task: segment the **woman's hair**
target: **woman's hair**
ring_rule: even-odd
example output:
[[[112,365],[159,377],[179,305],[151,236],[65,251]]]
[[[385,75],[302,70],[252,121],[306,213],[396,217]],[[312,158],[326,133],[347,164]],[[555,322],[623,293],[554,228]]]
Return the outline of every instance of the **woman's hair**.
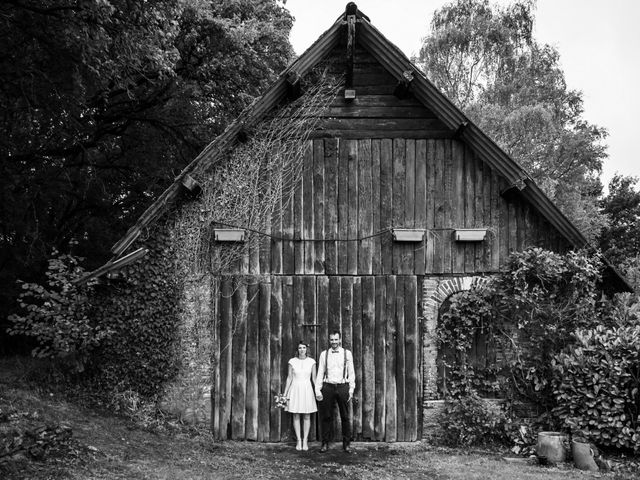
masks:
[[[297,341],[296,349],[294,355],[295,357],[299,357],[298,348],[300,345],[304,345],[307,349],[307,357],[309,357],[309,344],[302,340],[301,339],[298,343]]]

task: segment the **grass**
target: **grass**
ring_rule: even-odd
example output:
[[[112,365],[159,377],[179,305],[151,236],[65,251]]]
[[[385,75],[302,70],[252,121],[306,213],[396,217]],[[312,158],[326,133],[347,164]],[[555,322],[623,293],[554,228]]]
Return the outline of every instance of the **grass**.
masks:
[[[568,464],[552,468],[540,466],[526,459],[505,460],[500,452],[468,452],[431,446],[421,443],[354,443],[354,454],[344,454],[337,444],[323,455],[318,452],[319,444],[311,444],[309,452],[297,452],[291,444],[266,444],[251,442],[214,442],[208,432],[184,428],[149,431],[135,426],[129,419],[82,407],[69,401],[44,383],[37,386],[26,380],[28,373],[19,373],[26,365],[14,361],[0,361],[0,439],[43,425],[65,424],[72,429],[72,438],[50,451],[46,457],[37,461],[26,455],[0,457],[0,479],[128,479],[274,479],[303,478],[307,480],[338,478],[382,480],[387,479],[513,479],[517,480],[560,479],[565,480],[599,478],[618,480],[638,478],[638,472],[590,473],[577,470]]]

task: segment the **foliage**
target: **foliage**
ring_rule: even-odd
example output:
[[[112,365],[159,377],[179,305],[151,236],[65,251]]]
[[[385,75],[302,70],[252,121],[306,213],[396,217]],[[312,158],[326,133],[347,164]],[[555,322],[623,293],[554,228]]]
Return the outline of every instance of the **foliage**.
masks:
[[[600,326],[590,329],[580,329],[575,334],[576,344],[570,349],[555,356],[553,363],[553,374],[554,392],[557,405],[553,411],[563,422],[565,427],[599,445],[632,449],[636,452],[640,451],[640,325],[636,325],[614,328]]]
[[[606,257],[615,265],[622,269],[625,273],[638,268],[640,253],[640,192],[637,185],[638,179],[634,177],[623,176],[618,174],[613,177],[609,184],[608,193],[600,202],[601,211],[609,218],[609,224],[601,233],[598,239],[599,245]],[[629,275],[630,278],[636,275]]]
[[[179,362],[177,349],[178,341],[178,295],[180,279],[175,276],[174,258],[167,235],[162,232],[162,228],[159,224],[150,237],[144,241],[149,253],[141,260],[121,270],[120,278],[96,293],[96,314],[103,325],[114,333],[94,352],[89,367],[89,380],[94,388],[112,399],[122,392],[135,391],[145,400],[159,395],[167,381],[176,374]]]
[[[287,36],[293,22],[290,15],[277,0],[163,0],[144,2],[88,0],[80,2],[65,0],[23,0],[0,3],[0,126],[0,282],[1,286],[0,320],[20,293],[15,288],[15,279],[42,283],[49,253],[53,248],[68,253],[71,238],[80,239],[74,252],[89,259],[88,269],[99,266],[108,258],[109,249],[177,173],[276,77],[293,56]]]
[[[97,321],[92,312],[92,302],[93,284],[77,285],[73,283],[83,272],[74,256],[54,251],[46,274],[47,280],[45,285],[30,283],[22,283],[23,292],[19,295],[19,301],[22,311],[13,315],[9,318],[13,325],[9,330],[10,335],[22,335],[35,338],[37,345],[32,351],[33,356],[43,358],[72,357],[77,363],[77,368],[82,370],[89,354],[113,333],[109,328]]]
[[[601,265],[599,256],[589,256],[583,252],[571,252],[561,255],[535,247],[513,254],[497,278],[482,286],[457,295],[451,302],[451,309],[442,315],[438,330],[438,337],[443,349],[453,349],[456,353],[456,367],[450,380],[449,391],[464,393],[478,391],[486,393],[502,389],[508,398],[525,398],[547,409],[552,406],[553,400],[550,383],[551,373],[550,368],[552,356],[574,342],[573,333],[576,329],[593,326],[604,318],[602,301],[598,287]],[[494,365],[469,367],[470,343],[481,330],[503,355]]]
[[[607,135],[604,129],[587,123],[582,117],[583,109],[582,93],[567,88],[557,49],[537,43],[532,35],[535,21],[533,1],[517,1],[505,7],[493,5],[487,0],[456,0],[436,11],[432,20],[430,33],[424,40],[420,53],[416,59],[431,80],[508,154],[524,167],[545,192],[576,225],[588,239],[592,240],[606,223],[606,219],[597,208],[597,200],[602,188],[599,177],[606,152],[602,142]]]
[[[508,421],[502,408],[498,405],[485,401],[475,394],[471,394],[448,401],[439,421],[443,433],[442,440],[446,445],[458,447],[465,447],[473,445],[491,445],[504,443],[507,439],[506,428]]]

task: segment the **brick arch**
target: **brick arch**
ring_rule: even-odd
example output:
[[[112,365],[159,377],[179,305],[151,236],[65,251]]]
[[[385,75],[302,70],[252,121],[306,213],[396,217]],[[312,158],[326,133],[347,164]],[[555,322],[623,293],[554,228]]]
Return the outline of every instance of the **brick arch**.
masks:
[[[437,388],[437,353],[436,330],[440,307],[447,298],[456,293],[468,290],[475,286],[482,285],[489,281],[489,277],[469,276],[449,277],[425,278],[423,285],[422,305],[423,319],[422,338],[423,350],[422,354],[423,364],[423,399],[426,407],[429,401],[438,399]]]

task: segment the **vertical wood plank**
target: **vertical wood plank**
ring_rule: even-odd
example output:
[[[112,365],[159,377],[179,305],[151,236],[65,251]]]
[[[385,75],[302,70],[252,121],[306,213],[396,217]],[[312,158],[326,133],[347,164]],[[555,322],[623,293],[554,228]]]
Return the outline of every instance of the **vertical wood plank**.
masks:
[[[445,163],[444,168],[444,227],[448,229],[447,231],[442,231],[444,243],[443,247],[443,266],[445,274],[452,272],[452,233],[451,229],[454,227],[453,222],[452,210],[453,194],[453,178],[454,172],[451,140],[444,140],[445,153],[444,160]]]
[[[483,162],[478,158],[478,162],[482,164],[483,184],[483,226],[485,226],[489,229],[487,235],[484,245],[483,271],[490,271],[492,268],[492,263],[493,251],[495,244],[495,230],[493,229],[492,212],[492,191],[491,170],[487,164]]]
[[[297,203],[297,196],[299,189],[297,184],[293,184],[284,186],[283,201],[282,235],[285,239],[283,242],[283,249],[282,253],[283,259],[283,274],[293,274],[295,271],[295,244],[294,225],[295,221],[294,210],[294,204]]]
[[[258,388],[259,407],[258,410],[258,436],[257,440],[262,442],[270,440],[270,427],[271,393],[270,385],[271,373],[271,356],[270,352],[271,338],[271,283],[261,282],[259,285],[259,343]]]
[[[373,233],[378,234],[381,230],[382,226],[381,221],[381,174],[381,153],[382,151],[381,142],[378,138],[371,141],[371,171],[372,199],[371,203],[372,209]],[[372,274],[378,274],[382,273],[382,235],[376,235],[372,240]]]
[[[318,323],[316,343],[317,358],[319,362],[321,351],[328,349],[329,315],[329,305],[330,301],[329,292],[329,277],[325,276],[318,276],[316,279],[316,290],[317,308],[316,306],[317,318],[316,323]],[[318,438],[322,438],[322,431],[320,421],[316,426]],[[317,378],[318,382],[322,383],[323,378]]]
[[[260,321],[259,310],[259,284],[258,282],[247,285],[247,315],[246,319],[247,327],[246,358],[246,407],[245,430],[245,439],[255,441],[258,437],[258,409],[259,403],[258,382],[259,356],[259,325]]]
[[[354,277],[346,276],[340,278],[341,292],[340,298],[341,308],[341,332],[342,344],[344,348],[351,350],[353,355],[353,314],[353,287]],[[338,411],[336,410],[335,414],[336,426],[335,431],[340,432],[339,436],[335,437],[336,441],[342,439],[341,424]]]
[[[303,328],[301,339],[309,344],[309,348],[308,355],[318,361],[319,356],[316,349],[317,341],[317,329],[316,290],[316,277],[311,275],[303,277],[303,307],[304,315],[302,320]],[[316,422],[316,415],[311,415],[311,424],[309,436],[309,440],[315,440],[317,427]]]
[[[271,276],[272,281],[270,304],[270,350],[271,366],[270,371],[271,399],[279,393],[282,393],[281,370],[282,346],[282,308],[283,304],[282,293],[282,277],[278,276]],[[281,439],[281,416],[280,409],[274,408],[272,404],[270,411],[270,441],[278,443]]]
[[[363,399],[362,395],[363,387],[363,340],[362,307],[362,281],[360,276],[353,279],[352,318],[352,350],[354,361],[354,368],[356,376],[356,389],[354,395],[357,400],[355,404],[351,402],[353,425],[353,435],[354,439],[362,440],[362,413]]]
[[[325,232],[324,228],[325,212],[325,186],[324,171],[325,167],[324,148],[324,144],[323,140],[313,140],[313,159],[314,163],[313,182],[313,199],[314,221],[314,232],[315,238],[323,239]],[[325,274],[325,243],[322,241],[316,241],[314,247],[314,269],[312,273],[321,274]]]
[[[386,301],[386,276],[375,276],[375,335],[374,339],[375,343],[375,401],[374,428],[375,440],[380,441],[385,441],[386,413],[386,348],[385,348],[387,332]]]
[[[282,283],[282,349],[280,371],[282,389],[284,390],[286,380],[288,373],[288,362],[293,356],[295,349],[293,336],[295,328],[294,326],[295,322],[294,294],[294,279],[299,277],[287,276],[282,276]],[[281,410],[281,441],[288,441],[292,438],[294,438],[291,415]]]
[[[385,357],[386,362],[385,369],[386,373],[385,382],[385,428],[386,432],[385,437],[385,442],[395,442],[397,439],[397,407],[396,403],[397,399],[396,382],[396,345],[395,341],[396,331],[396,323],[395,319],[396,313],[396,275],[390,275],[386,277],[386,292],[385,317],[387,324],[385,342]]]
[[[393,219],[392,203],[393,167],[392,139],[381,139],[380,164],[380,230],[392,227]],[[382,273],[387,274],[392,273],[393,263],[393,248],[391,236],[388,232],[380,235]]]
[[[376,296],[376,286],[375,277],[369,276],[362,277],[362,380],[361,384],[362,402],[362,437],[365,441],[375,439],[374,431],[376,396],[375,331],[376,325]]]
[[[507,258],[509,254],[509,235],[508,212],[508,203],[499,195],[499,213],[498,211],[499,219],[499,233],[500,241],[499,246],[500,264],[502,264]],[[506,188],[506,183],[502,178],[498,177],[498,188],[497,192],[501,192]]]
[[[348,179],[347,208],[348,214],[347,237],[351,240],[345,243],[347,251],[347,273],[351,275],[356,275],[358,271],[358,259],[360,243],[354,240],[359,237],[360,227],[358,197],[358,165],[359,161],[358,140],[348,140],[348,161],[347,163]]]
[[[466,156],[473,159],[475,170],[475,188],[474,203],[475,211],[472,226],[476,228],[486,227],[484,220],[484,186],[483,165],[479,158],[467,147],[467,151]],[[485,240],[475,246],[475,255],[473,272],[480,272],[485,270],[484,265],[484,261],[486,254],[486,246],[488,242],[487,237]]]
[[[509,254],[518,250],[518,222],[517,207],[515,202],[509,202],[507,206],[508,230],[509,234],[508,238],[509,244],[508,250]]]
[[[220,406],[219,414],[220,418],[219,422],[221,439],[227,439],[229,435],[231,414],[232,384],[233,373],[232,354],[233,311],[231,299],[233,294],[233,286],[232,281],[229,277],[225,277],[221,281],[220,316]]]
[[[306,316],[305,308],[304,276],[295,276],[293,279],[293,306],[292,339],[292,345],[291,356],[295,356],[298,342],[301,340],[308,344],[308,339],[304,338],[307,331],[304,325],[306,322],[305,316]]]
[[[421,391],[419,387],[420,373],[418,357],[418,336],[419,332],[417,308],[418,304],[417,291],[418,293],[417,281],[417,277],[410,276],[406,278],[404,294],[405,324],[405,370],[406,374],[405,391],[405,441],[416,441],[418,438],[418,406],[420,403],[419,392]]]
[[[315,258],[315,242],[309,240],[315,238],[314,227],[315,222],[314,201],[314,162],[313,141],[307,141],[307,146],[304,156],[303,174],[302,175],[303,183],[302,187],[303,191],[302,206],[302,236],[304,240],[302,243],[304,251],[304,262],[303,273],[310,274],[314,274]]]
[[[432,232],[436,225],[435,217],[437,205],[436,190],[436,144],[435,140],[427,140],[427,169],[426,173],[427,177],[427,197],[426,220],[426,226],[428,229],[425,236],[426,248],[425,257],[425,274],[436,273],[434,261],[436,241],[436,236],[439,232]]]
[[[271,249],[270,250],[270,271],[274,274],[281,274],[283,270],[283,261],[282,257],[283,253],[283,241],[279,239],[283,234],[282,220],[283,212],[282,196],[281,194],[274,209],[271,221],[271,234],[276,238],[272,238],[270,242]]]
[[[395,340],[396,352],[395,356],[396,360],[395,364],[396,390],[396,409],[397,413],[396,432],[396,437],[398,441],[406,441],[405,432],[405,381],[406,377],[405,364],[405,307],[404,303],[405,297],[405,280],[410,277],[402,275],[397,277],[396,282],[396,327]]]
[[[500,195],[500,185],[496,173],[492,171],[491,178],[491,210],[492,240],[492,245],[491,270],[496,271],[499,269],[501,261],[501,244],[503,241],[501,227],[501,203],[502,199]]]
[[[337,265],[337,273],[342,274],[348,273],[348,246],[349,242],[344,241],[348,238],[349,230],[349,203],[348,191],[350,154],[350,150],[353,140],[340,140],[339,151],[338,180],[337,204],[338,214],[338,235],[337,250],[338,254]]]
[[[328,334],[334,331],[341,331],[341,288],[340,277],[336,276],[329,277],[328,306]],[[327,337],[327,346],[328,344],[328,335]]]
[[[259,240],[259,272],[266,274],[271,273],[271,261],[272,245],[272,241],[271,237],[267,235],[263,235]],[[272,232],[272,227],[273,215],[266,219],[265,224],[265,232]]]
[[[405,218],[404,211],[405,207],[406,185],[406,169],[405,158],[406,152],[405,139],[393,139],[393,164],[392,223],[392,227],[405,228]],[[392,271],[394,274],[401,273],[404,267],[406,257],[410,248],[407,244],[399,243],[394,243],[392,247],[393,251],[393,262]]]
[[[435,172],[434,195],[435,200],[434,231],[433,237],[434,241],[433,268],[433,272],[437,274],[445,272],[444,257],[446,231],[444,231],[445,223],[445,195],[444,180],[445,158],[446,152],[444,139],[435,141],[435,156],[434,160]]]
[[[452,223],[450,226],[454,228],[461,228],[465,227],[465,210],[467,206],[466,201],[468,197],[464,192],[473,186],[466,184],[465,171],[466,164],[464,156],[464,151],[461,142],[454,140],[451,145],[452,167],[452,177],[453,181],[451,195],[451,211]],[[452,253],[452,267],[454,273],[460,273],[464,272],[465,264],[465,251],[466,247],[465,243],[453,241],[451,249]]]
[[[407,229],[415,227],[416,187],[416,141],[408,138],[405,142],[405,187],[404,210],[404,225]],[[402,274],[410,274],[414,272],[415,264],[416,250],[420,249],[421,245],[407,243],[400,269]]]
[[[358,140],[358,205],[359,227],[360,236],[365,237],[373,235],[373,209],[376,208],[373,204],[372,187],[372,170],[371,147],[371,140]],[[363,275],[372,274],[372,251],[373,239],[369,238],[358,242],[359,248],[358,266],[357,273]]]
[[[338,139],[326,139],[324,145],[325,167],[325,219],[324,223],[325,233],[325,238],[330,241],[325,241],[325,271],[328,275],[337,273],[337,268],[338,254],[336,241],[338,230],[338,186],[337,182],[338,170]]]
[[[216,276],[211,276],[211,311],[213,315],[212,334],[213,339],[211,357],[212,355],[212,386],[211,395],[212,407],[211,426],[214,438],[217,440],[221,439],[220,428],[220,377],[221,366],[220,363],[220,326],[221,322],[220,307],[220,278]]]
[[[233,320],[234,328],[231,348],[232,348],[233,379],[232,394],[231,427],[231,434],[232,439],[245,439],[246,393],[246,362],[247,340],[246,336],[247,330],[247,286],[241,279],[237,278],[234,287],[235,291],[232,298],[233,310]]]
[[[475,202],[475,192],[478,187],[475,175],[475,169],[474,160],[470,149],[463,149],[462,154],[464,155],[465,175],[465,201],[464,222],[465,228],[471,228],[475,226],[475,219],[477,206]],[[474,265],[475,261],[475,250],[478,245],[474,242],[470,242],[465,245],[464,258],[464,271],[470,273],[475,271]]]
[[[292,220],[293,234],[293,251],[294,255],[293,262],[294,268],[292,273],[300,274],[304,273],[305,260],[304,255],[304,242],[302,241],[304,225],[304,215],[303,206],[305,175],[301,175],[296,184],[293,197],[293,216]],[[307,160],[303,158],[303,169]]]
[[[415,187],[415,211],[414,226],[417,228],[429,228],[427,224],[427,147],[426,140],[417,140],[415,143],[415,160],[416,164]],[[415,258],[414,271],[416,275],[424,275],[426,263],[426,242],[427,238],[426,234],[422,244],[416,247],[415,254]]]

